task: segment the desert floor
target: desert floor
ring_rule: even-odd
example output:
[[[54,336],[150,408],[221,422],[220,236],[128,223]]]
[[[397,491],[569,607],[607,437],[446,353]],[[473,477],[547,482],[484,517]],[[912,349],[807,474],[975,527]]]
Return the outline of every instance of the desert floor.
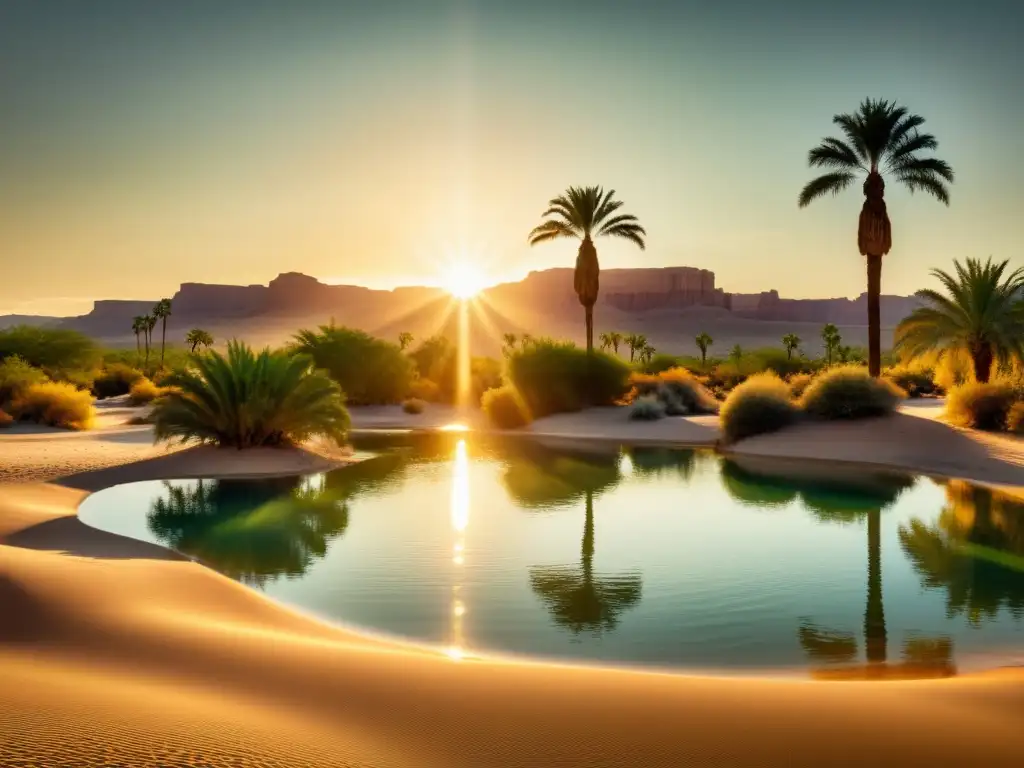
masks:
[[[483,659],[453,660],[430,648],[381,641],[314,621],[163,548],[91,529],[78,521],[75,509],[88,492],[117,483],[164,477],[247,475],[318,471],[351,459],[323,448],[247,453],[209,449],[170,450],[152,447],[149,427],[123,425],[130,413],[114,405],[104,407],[97,430],[82,434],[20,428],[0,433],[0,766],[408,766],[412,768],[508,766],[855,765],[1020,765],[1024,748],[1024,670],[1010,669],[937,681],[854,683],[653,673]],[[898,416],[861,423],[807,425],[740,443],[736,452],[761,463],[792,457],[878,463],[1020,489],[1024,484],[1024,441],[953,429],[938,419],[942,404],[909,405]],[[611,408],[545,419],[530,428],[542,439],[636,440],[674,444],[712,444],[718,435],[713,418],[675,419],[640,425]],[[355,427],[435,427],[461,420],[458,413],[440,409],[409,420],[395,408],[355,412]]]

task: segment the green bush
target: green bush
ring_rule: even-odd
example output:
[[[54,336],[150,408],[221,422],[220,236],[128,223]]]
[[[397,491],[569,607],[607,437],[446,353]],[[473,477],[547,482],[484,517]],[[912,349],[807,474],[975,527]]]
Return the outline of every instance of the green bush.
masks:
[[[422,399],[410,398],[403,402],[402,407],[404,413],[412,415],[419,415],[425,410],[426,404]]]
[[[645,374],[654,375],[669,370],[681,367],[681,362],[679,358],[672,355],[659,353],[654,355],[650,360],[640,365],[639,370]]]
[[[459,362],[456,345],[451,344],[444,336],[435,336],[427,339],[408,355],[415,364],[421,380],[428,380],[436,383],[438,390],[435,400],[441,402],[456,402],[460,383]],[[500,361],[486,357],[472,357],[469,362],[469,397],[472,403],[479,404],[484,391],[502,386],[502,375],[503,367]]]
[[[145,377],[141,377],[131,385],[129,393],[129,402],[135,406],[142,406],[150,403],[167,392],[166,388],[159,387],[153,382]]]
[[[405,398],[414,379],[414,366],[410,358],[403,354],[398,345],[373,337],[363,331],[331,325],[323,325],[316,331],[302,330],[294,337],[293,352],[307,355],[313,360],[316,367],[324,370],[340,385],[350,403],[364,405],[399,403]]]
[[[44,372],[38,368],[32,366],[20,357],[15,355],[6,358],[0,362],[0,405],[8,404],[20,393],[32,385],[42,383],[48,380]]]
[[[8,427],[12,424],[14,420],[12,416],[2,409],[0,409],[0,428]]]
[[[789,376],[788,381],[791,395],[795,398],[800,398],[808,386],[814,379],[814,374],[802,373]]]
[[[800,401],[801,406],[809,415],[823,419],[854,419],[885,415],[893,412],[906,395],[899,387],[884,379],[871,377],[866,368],[852,365],[832,368],[818,375],[806,389]]]
[[[314,368],[309,357],[265,349],[257,355],[247,345],[234,341],[228,343],[227,357],[213,351],[197,356],[189,369],[168,378],[169,390],[155,401],[152,415],[156,440],[191,441],[243,448],[299,443],[313,436],[325,436],[340,443],[345,439],[350,422],[339,385],[322,371]]]
[[[794,423],[799,418],[799,411],[791,397],[789,386],[776,375],[769,372],[754,375],[736,387],[729,395],[722,406],[720,414],[720,425],[725,443],[731,443],[749,437],[782,429]]]
[[[595,351],[592,356],[570,342],[559,342],[548,339],[540,339],[523,348],[511,352],[508,359],[508,373],[510,381],[522,396],[532,416],[538,418],[554,413],[578,411],[589,405],[597,406],[614,405],[629,389],[630,368],[625,361],[602,352]]]
[[[514,387],[507,385],[502,387],[488,390],[483,393],[481,400],[482,409],[492,425],[500,429],[512,429],[524,426],[532,420],[529,410],[524,400]]]
[[[33,384],[18,393],[11,404],[13,415],[22,420],[30,420],[45,425],[77,430],[88,429],[92,424],[95,413],[92,403],[91,393],[76,388],[69,383],[45,381]]]
[[[938,388],[935,382],[935,374],[932,369],[906,366],[895,366],[884,371],[884,377],[906,392],[909,397],[914,398],[938,393]]]
[[[125,395],[129,393],[134,383],[143,377],[142,371],[122,363],[115,362],[104,366],[93,379],[92,386],[92,391],[97,400]]]
[[[631,405],[629,415],[630,419],[648,421],[662,419],[666,414],[666,408],[662,401],[655,395],[644,395],[637,398]]]
[[[441,401],[441,394],[438,384],[429,379],[423,378],[417,378],[410,383],[409,394],[410,398],[426,402],[437,402]]]
[[[1013,387],[1006,383],[999,382],[981,383],[973,382],[954,387],[948,394],[946,405],[946,417],[950,422],[960,426],[986,430],[1001,430],[1006,426],[1011,409],[1017,399]]]
[[[1024,435],[1024,401],[1018,401],[1011,406],[1008,412],[1006,420],[1006,430],[1014,434],[1020,434]]]
[[[34,367],[41,368],[52,378],[60,378],[72,372],[93,371],[101,360],[101,351],[88,336],[73,330],[19,325],[0,331],[0,360],[16,355]]]

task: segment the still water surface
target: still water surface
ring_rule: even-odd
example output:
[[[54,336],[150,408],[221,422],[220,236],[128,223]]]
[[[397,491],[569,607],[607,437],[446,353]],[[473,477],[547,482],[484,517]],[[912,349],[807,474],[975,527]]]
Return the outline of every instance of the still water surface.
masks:
[[[107,489],[87,498],[79,515],[88,525],[175,548],[278,599],[330,620],[439,645],[455,656],[494,651],[578,661],[741,672],[800,669],[825,677],[930,677],[1024,661],[1024,502],[964,483],[850,470],[830,465],[725,459],[710,452],[641,448],[547,448],[522,440],[497,442],[463,434],[366,437],[356,448],[374,452],[374,458],[327,474],[270,480],[140,482]]]

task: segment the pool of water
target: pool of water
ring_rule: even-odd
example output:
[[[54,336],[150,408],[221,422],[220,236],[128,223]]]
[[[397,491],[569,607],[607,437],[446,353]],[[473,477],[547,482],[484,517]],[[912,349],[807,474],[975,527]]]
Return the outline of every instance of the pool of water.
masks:
[[[496,442],[464,434],[365,437],[356,447],[373,458],[326,474],[269,480],[192,480],[141,482],[106,489],[86,499],[79,513],[85,524],[172,547],[287,604],[336,622],[437,645],[454,656],[508,652],[564,660],[745,673],[802,670],[821,677],[930,677],[1024,661],[1024,502],[967,483],[814,464],[725,458],[710,452],[629,447],[552,448],[521,440]]]

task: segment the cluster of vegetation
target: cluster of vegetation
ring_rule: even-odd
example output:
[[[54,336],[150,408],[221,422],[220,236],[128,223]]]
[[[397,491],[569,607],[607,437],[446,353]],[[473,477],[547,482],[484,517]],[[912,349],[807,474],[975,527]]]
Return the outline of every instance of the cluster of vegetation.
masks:
[[[866,367],[844,366],[829,369],[801,385],[802,393],[796,396],[792,381],[787,383],[773,373],[763,373],[750,378],[731,392],[721,409],[721,428],[725,442],[731,442],[755,435],[779,430],[804,417],[822,420],[845,420],[890,415],[907,394],[888,379],[871,377]]]
[[[17,355],[11,355],[0,360],[0,426],[8,426],[18,420],[31,421],[44,425],[75,429],[87,429],[95,418],[91,394],[68,382],[51,380],[42,369],[33,366]]]
[[[626,402],[633,402],[631,418],[651,420],[663,416],[679,416],[714,413],[718,412],[718,403],[697,377],[684,368],[676,367],[653,374],[634,373],[630,378],[631,389],[625,398]],[[660,410],[654,407],[654,402],[660,406]]]

